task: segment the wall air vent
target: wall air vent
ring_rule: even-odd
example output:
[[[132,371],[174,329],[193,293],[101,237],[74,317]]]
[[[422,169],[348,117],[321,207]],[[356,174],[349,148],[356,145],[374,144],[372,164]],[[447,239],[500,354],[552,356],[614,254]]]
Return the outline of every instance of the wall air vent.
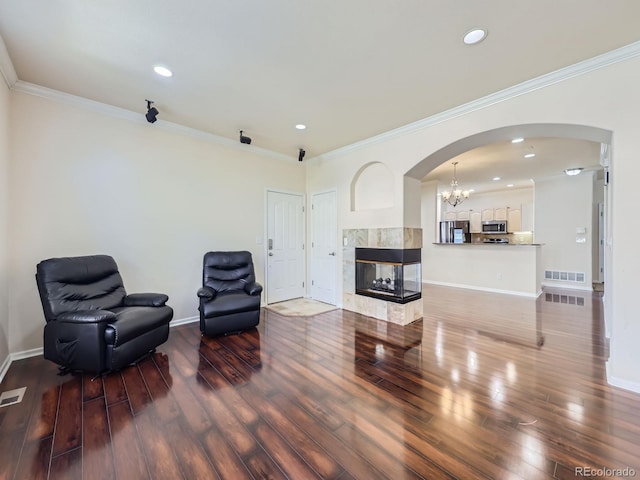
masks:
[[[585,273],[581,272],[572,272],[552,270],[545,270],[544,275],[544,280],[550,280],[562,282],[579,283],[585,283]]]

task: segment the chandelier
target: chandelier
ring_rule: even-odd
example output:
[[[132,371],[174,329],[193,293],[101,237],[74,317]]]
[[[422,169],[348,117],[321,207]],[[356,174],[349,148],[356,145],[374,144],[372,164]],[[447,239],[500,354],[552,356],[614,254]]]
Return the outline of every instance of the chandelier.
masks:
[[[454,207],[460,204],[470,196],[470,191],[466,190],[463,191],[458,185],[456,177],[456,166],[459,162],[453,162],[454,170],[453,177],[451,183],[451,191],[446,191],[441,193],[442,199],[450,205]]]

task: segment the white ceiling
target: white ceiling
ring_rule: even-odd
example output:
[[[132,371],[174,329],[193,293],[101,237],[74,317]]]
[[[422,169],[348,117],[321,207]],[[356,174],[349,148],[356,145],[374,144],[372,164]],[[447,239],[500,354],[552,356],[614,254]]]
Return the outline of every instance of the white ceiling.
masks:
[[[266,0],[134,0],[19,0],[0,0],[0,33],[20,80],[144,114],[147,98],[155,101],[161,119],[236,140],[240,129],[253,139],[253,145],[296,158],[300,147],[306,149],[307,159],[422,119],[505,88],[640,40],[640,2],[633,0],[457,0],[326,0],[322,1]],[[489,35],[483,43],[466,47],[461,41],[463,34],[476,25],[488,28]],[[165,64],[175,72],[171,79],[158,77],[151,69],[157,63]],[[560,148],[562,142],[536,140],[535,149]],[[585,146],[573,144],[561,147],[582,152]],[[309,126],[304,132],[293,129],[298,122]],[[489,150],[476,152],[478,156],[496,156]],[[460,180],[472,173],[460,168]]]

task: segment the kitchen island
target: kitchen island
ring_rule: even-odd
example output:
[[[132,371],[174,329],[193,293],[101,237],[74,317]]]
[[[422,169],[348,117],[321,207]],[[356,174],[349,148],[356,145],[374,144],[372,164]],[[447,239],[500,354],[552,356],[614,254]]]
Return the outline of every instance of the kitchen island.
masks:
[[[433,243],[423,247],[423,282],[427,283],[526,296],[537,297],[541,292],[543,273],[540,256],[541,244],[498,243],[491,244],[480,243]]]

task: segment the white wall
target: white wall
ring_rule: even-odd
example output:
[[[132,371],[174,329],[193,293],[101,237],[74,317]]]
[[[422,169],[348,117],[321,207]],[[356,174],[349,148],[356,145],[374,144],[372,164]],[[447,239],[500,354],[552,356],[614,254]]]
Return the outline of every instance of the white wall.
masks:
[[[41,347],[44,321],[34,279],[35,267],[40,260],[52,257],[105,253],[114,256],[119,265],[128,292],[154,291],[168,293],[177,320],[198,315],[196,290],[201,284],[202,255],[209,250],[248,250],[253,252],[258,281],[264,282],[264,245],[256,245],[256,238],[265,236],[265,188],[304,192],[304,166],[294,159],[290,161],[259,155],[249,146],[229,146],[163,129],[160,125],[117,118],[86,109],[14,91],[12,95],[11,218],[9,309],[10,327],[9,346],[11,353]]]
[[[393,174],[385,164],[376,162],[366,166],[357,176],[354,180],[352,188],[352,210],[356,211],[373,209],[377,210],[389,208],[393,207],[393,202],[395,198],[394,191]]]
[[[640,102],[640,56],[630,56],[616,63],[609,63],[597,69],[585,69],[583,73],[570,75],[547,86],[537,85],[526,91],[520,90],[511,96],[480,104],[474,108],[460,109],[450,116],[424,123],[424,127],[406,128],[395,134],[386,134],[359,146],[353,146],[314,159],[308,163],[307,190],[317,191],[338,185],[339,227],[346,228],[397,226],[403,221],[403,212],[398,209],[392,211],[370,212],[366,218],[349,211],[348,186],[353,174],[366,163],[377,161],[385,162],[397,177],[401,177],[424,159],[427,172],[439,163],[436,152],[457,141],[492,130],[516,125],[535,124],[561,124],[593,127],[613,132],[612,159],[609,188],[612,227],[607,240],[607,255],[610,269],[605,283],[606,297],[605,312],[611,323],[611,356],[608,363],[608,380],[615,384],[640,391],[640,350],[636,347],[640,340],[640,317],[636,314],[637,274],[640,270],[640,258],[637,254],[637,240],[640,236],[640,223],[627,221],[629,206],[635,204],[637,181],[640,176],[640,162],[636,161],[640,145],[640,138],[637,134],[637,106]],[[403,204],[401,198],[395,205]]]
[[[8,193],[9,181],[9,122],[10,96],[8,88],[4,81],[0,79],[0,370],[9,356],[9,321],[7,292],[8,278],[8,237],[9,233],[8,210],[9,197]],[[0,371],[0,380],[3,372]]]
[[[563,176],[536,182],[535,241],[544,245],[541,251],[543,269],[570,272],[580,272],[585,274],[585,284],[574,284],[563,282],[556,282],[545,279],[544,283],[566,287],[592,289],[592,272],[593,240],[591,235],[593,228],[593,194],[594,172],[586,172],[577,176]],[[577,237],[584,237],[584,243],[577,243]],[[577,233],[577,229],[586,229],[584,234]]]

